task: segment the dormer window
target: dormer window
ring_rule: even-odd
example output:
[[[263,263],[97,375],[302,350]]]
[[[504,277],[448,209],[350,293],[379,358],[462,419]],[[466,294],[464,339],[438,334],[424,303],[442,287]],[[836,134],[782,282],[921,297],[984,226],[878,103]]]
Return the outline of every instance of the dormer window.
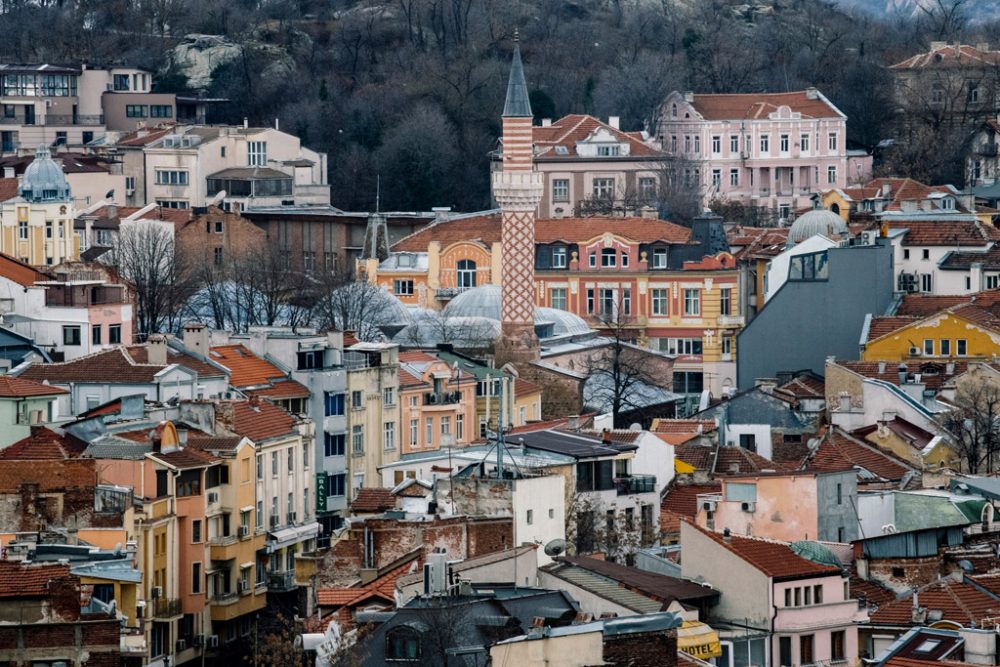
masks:
[[[612,248],[606,248],[601,250],[601,266],[604,268],[613,268],[617,266],[617,251]]]
[[[567,267],[567,248],[562,246],[557,246],[552,249],[552,268],[561,269]]]
[[[666,248],[655,248],[653,251],[653,260],[652,269],[667,269],[667,252]]]
[[[385,656],[387,660],[419,662],[421,656],[420,643],[420,637],[416,630],[407,626],[398,626],[389,630],[386,634],[386,645]]]
[[[954,208],[954,200],[950,198],[943,198],[942,201],[942,209],[953,210]]]
[[[677,117],[678,113],[678,108],[676,103],[673,103],[671,109],[671,116],[675,118]]]
[[[601,145],[597,147],[597,152],[598,156],[603,157],[614,157],[620,155],[620,146],[616,144],[612,145]]]

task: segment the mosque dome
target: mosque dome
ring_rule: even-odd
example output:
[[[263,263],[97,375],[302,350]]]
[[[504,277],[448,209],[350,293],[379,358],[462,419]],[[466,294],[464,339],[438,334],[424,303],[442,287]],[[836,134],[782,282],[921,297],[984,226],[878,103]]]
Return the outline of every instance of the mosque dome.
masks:
[[[547,322],[553,324],[552,335],[556,337],[586,334],[592,331],[590,326],[580,317],[574,314],[564,310],[546,307],[536,307],[535,312],[535,318],[536,322]]]
[[[838,240],[848,234],[847,225],[839,215],[828,210],[820,208],[816,208],[798,217],[791,226],[788,236],[788,247],[792,246],[802,242],[816,235],[822,235],[832,240]]]
[[[462,292],[453,298],[445,307],[441,313],[446,317],[483,317],[498,321],[502,319],[502,309],[501,305],[502,299],[500,286],[492,284],[486,284]]]
[[[827,547],[819,542],[806,540],[794,542],[789,545],[791,550],[798,556],[819,564],[837,567],[842,567],[843,565],[839,558]]]
[[[476,316],[463,316],[439,317],[423,317],[406,326],[393,336],[392,341],[405,347],[433,347],[448,342],[458,348],[481,348],[490,346],[501,334],[500,321],[491,318]]]
[[[24,199],[31,202],[66,202],[70,200],[70,187],[61,167],[53,160],[46,146],[39,146],[34,159],[25,170],[21,184],[18,189],[18,194]]]

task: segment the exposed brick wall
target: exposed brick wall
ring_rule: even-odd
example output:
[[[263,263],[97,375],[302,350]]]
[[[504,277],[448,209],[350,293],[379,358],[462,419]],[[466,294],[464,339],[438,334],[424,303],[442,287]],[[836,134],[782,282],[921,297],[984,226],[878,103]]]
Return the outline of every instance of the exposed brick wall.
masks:
[[[216,248],[221,248],[226,261],[242,255],[257,248],[263,247],[267,240],[267,233],[237,213],[228,213],[215,207],[210,207],[208,212],[195,217],[175,234],[178,254],[190,262],[193,270],[212,265]],[[215,224],[218,220],[222,222],[222,233],[215,233]]]
[[[468,529],[468,558],[498,551],[512,546],[514,537],[513,532],[513,520],[509,518],[491,518],[470,521]]]
[[[33,661],[57,658],[88,667],[117,667],[121,664],[119,624],[117,620],[109,619],[97,621],[67,624],[57,623],[43,623],[5,627],[0,630],[0,662],[29,666]]]
[[[604,664],[625,665],[632,667],[677,667],[677,650],[676,629],[655,633],[644,633],[605,637],[604,642]]]
[[[523,365],[519,370],[520,376],[540,387],[542,395],[542,420],[562,418],[568,415],[579,413],[582,407],[582,382],[566,375],[530,365]]]
[[[955,564],[946,562],[942,557],[917,558],[875,559],[869,561],[869,578],[884,581],[890,581],[904,584],[908,587],[915,587],[930,583],[938,579],[939,575],[947,574],[950,568],[956,568]],[[901,569],[903,573],[902,577],[892,574],[895,568]]]

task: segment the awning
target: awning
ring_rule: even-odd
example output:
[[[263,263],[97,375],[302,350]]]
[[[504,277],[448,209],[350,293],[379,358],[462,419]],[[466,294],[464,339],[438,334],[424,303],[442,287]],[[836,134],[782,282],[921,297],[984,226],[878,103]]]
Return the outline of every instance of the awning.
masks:
[[[266,550],[269,554],[286,547],[318,536],[319,532],[319,524],[315,522],[304,525],[286,528],[269,532],[269,538],[267,542]]]
[[[249,569],[253,567],[254,563],[252,562],[245,562],[240,564],[240,569]]]
[[[721,656],[722,652],[719,637],[715,630],[703,623],[695,621],[684,621],[682,627],[678,629],[677,648],[703,660]]]

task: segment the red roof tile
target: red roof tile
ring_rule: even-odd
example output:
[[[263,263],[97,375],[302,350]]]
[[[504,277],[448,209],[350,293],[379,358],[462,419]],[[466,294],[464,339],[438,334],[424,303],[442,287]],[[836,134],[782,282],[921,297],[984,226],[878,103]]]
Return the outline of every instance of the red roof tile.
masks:
[[[309,398],[311,394],[308,388],[294,380],[277,381],[269,387],[252,390],[245,390],[246,395],[266,397],[270,399],[279,400],[299,398]]]
[[[396,508],[396,498],[392,493],[392,489],[382,488],[359,488],[356,498],[350,503],[351,510],[355,512],[376,513]]]
[[[788,543],[760,538],[732,535],[727,539],[720,533],[710,532],[692,524],[692,527],[710,538],[718,544],[741,558],[766,575],[776,580],[788,580],[821,576],[840,575],[841,571],[839,567],[820,564],[806,559],[794,553]]]
[[[191,354],[182,352],[168,346],[167,351],[167,362],[181,365],[197,373],[200,378],[213,377],[225,377],[225,372],[213,365]],[[127,348],[130,356],[138,363],[148,363],[148,348],[144,345],[134,345]]]
[[[954,363],[954,371],[951,375],[947,373],[948,364],[931,361],[927,361],[920,363],[906,363],[908,374],[921,373],[921,382],[929,389],[937,390],[968,370],[968,361],[947,362]],[[879,380],[899,386],[899,362],[861,361],[836,361],[837,365],[865,377]]]
[[[153,453],[151,456],[175,468],[182,469],[186,469],[204,467],[211,465],[218,461],[217,457],[207,453],[196,447],[187,447],[167,452]]]
[[[765,119],[781,106],[789,106],[793,112],[801,113],[803,118],[837,118],[841,116],[828,101],[818,96],[810,100],[808,90],[783,93],[717,94],[694,94],[692,105],[705,120],[727,120],[744,121],[748,119]]]
[[[394,604],[395,598],[395,583],[400,577],[410,573],[414,568],[420,566],[420,558],[413,560],[409,560],[365,585],[352,587],[317,589],[317,603],[322,607],[330,607],[349,606],[358,604],[373,597],[378,597]]]
[[[867,342],[873,341],[893,333],[920,321],[920,318],[909,316],[878,316],[872,318],[869,325]]]
[[[723,446],[718,448],[718,454],[715,461],[714,473],[719,476],[756,473],[770,470],[779,471],[797,468],[796,463],[787,463],[770,460],[756,453],[739,446]]]
[[[273,364],[255,354],[241,344],[212,347],[209,353],[211,359],[229,369],[231,373],[230,380],[231,385],[238,388],[251,387],[271,384],[273,380],[283,379],[287,377],[283,371]]]
[[[878,607],[896,600],[896,594],[892,591],[879,585],[875,582],[862,579],[852,574],[849,584],[850,597],[853,599],[864,600],[871,606]]]
[[[32,364],[17,377],[38,382],[48,381],[56,384],[78,383],[146,384],[152,382],[156,374],[163,370],[165,366],[136,363],[123,346],[81,357],[67,362],[48,364]]]
[[[1000,601],[969,584],[949,579],[936,581],[917,590],[919,606],[930,611],[938,610],[942,612],[942,621],[952,621],[969,628],[974,623],[980,627],[984,618],[1000,615]],[[912,596],[906,598],[888,602],[870,615],[870,624],[875,625],[923,625],[914,621]]]
[[[698,444],[693,444],[684,443],[675,445],[675,458],[693,467],[697,470],[711,472],[713,468],[713,464],[717,448],[714,444],[709,446]]]
[[[36,269],[27,263],[5,254],[0,253],[0,277],[6,278],[24,287],[31,287],[37,282],[51,280],[50,276]]]
[[[29,598],[46,597],[49,593],[49,585],[51,581],[68,579],[72,576],[68,565],[61,564],[27,565],[14,561],[0,561],[0,598],[10,598],[25,597]]]
[[[992,238],[984,229],[981,223],[977,221],[943,220],[891,220],[887,223],[890,229],[903,229],[907,230],[902,242],[902,246],[963,246],[970,247],[986,246],[991,242]]]
[[[970,45],[945,45],[915,55],[891,66],[890,69],[950,69],[954,68],[992,66],[1000,63],[1000,51],[988,50],[983,50]]]
[[[859,466],[887,481],[898,482],[912,470],[900,460],[863,441],[846,435],[836,428],[830,428],[817,449],[807,462],[807,470],[828,472],[849,470]]]
[[[29,436],[13,443],[0,451],[0,460],[62,460],[70,458],[78,458],[86,448],[87,444],[71,435],[57,433],[45,427],[35,427]]]
[[[693,520],[697,513],[697,496],[701,494],[721,493],[721,483],[712,483],[708,484],[675,484],[667,488],[661,500],[660,530],[664,532],[677,532],[679,528],[679,522],[681,518]]]
[[[283,410],[267,401],[257,401],[253,403],[246,401],[232,403],[234,414],[234,433],[250,438],[256,444],[269,439],[296,433],[296,420]]]
[[[648,158],[658,156],[660,152],[646,144],[634,134],[616,129],[592,116],[574,114],[555,120],[548,126],[536,126],[532,128],[536,159],[570,159],[579,157],[577,153],[577,143],[586,139],[596,131],[601,130],[610,134],[620,141],[629,145],[629,155]],[[556,145],[565,148],[566,154],[556,153]]]
[[[514,394],[517,399],[529,395],[541,392],[541,388],[534,384],[522,378],[518,377],[515,380]]]
[[[57,395],[69,393],[67,390],[49,385],[9,375],[0,375],[0,398],[20,398],[25,397]]]

